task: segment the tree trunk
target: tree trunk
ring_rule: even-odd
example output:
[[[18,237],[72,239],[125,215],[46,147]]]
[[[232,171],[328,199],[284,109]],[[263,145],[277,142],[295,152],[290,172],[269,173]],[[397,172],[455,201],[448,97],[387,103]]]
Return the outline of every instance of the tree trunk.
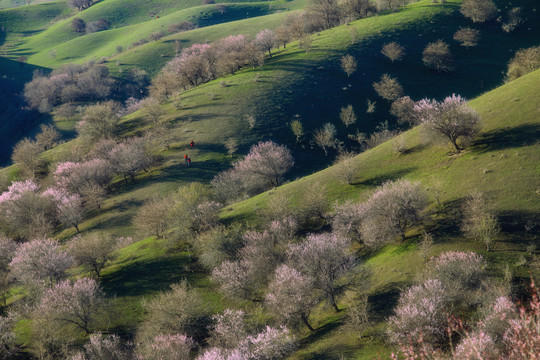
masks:
[[[455,148],[458,153],[462,152],[461,151],[461,148],[459,147],[457,143],[457,139],[450,138],[451,141]]]
[[[307,317],[308,316],[302,315],[301,314],[301,318],[303,322],[308,329],[313,332],[314,331],[315,331],[313,327],[309,324]]]

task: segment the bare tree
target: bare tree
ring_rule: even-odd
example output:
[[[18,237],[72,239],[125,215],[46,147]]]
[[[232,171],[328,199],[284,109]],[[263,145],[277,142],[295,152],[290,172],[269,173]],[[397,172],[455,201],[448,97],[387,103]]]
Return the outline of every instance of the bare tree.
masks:
[[[427,67],[437,70],[439,72],[447,72],[453,70],[454,66],[453,65],[454,61],[449,49],[449,45],[441,40],[430,43],[427,45],[423,52],[422,60]]]
[[[118,112],[119,108],[118,104],[112,101],[106,101],[108,102],[99,103],[95,105],[88,106],[85,110],[83,116],[82,121],[77,124],[77,130],[80,136],[88,139],[93,142],[103,139],[112,138],[116,136],[118,129],[117,127],[119,120]]]
[[[322,128],[315,130],[314,136],[314,140],[315,144],[322,148],[326,156],[328,155],[328,148],[337,148],[339,144],[337,138],[336,140],[337,131],[334,125],[330,123],[326,123]]]
[[[420,120],[428,129],[434,133],[448,138],[457,151],[460,152],[468,143],[473,138],[477,135],[480,130],[481,125],[479,115],[467,105],[467,100],[458,95],[454,95],[445,98],[443,102],[438,102],[435,100],[424,99],[416,104],[414,110]],[[457,144],[460,139],[464,141],[461,145]]]
[[[383,46],[381,52],[382,54],[390,59],[392,63],[396,61],[401,60],[405,54],[404,47],[399,44],[400,43],[395,42],[391,42],[384,45]]]
[[[508,68],[506,76],[506,81],[514,80],[528,73],[540,68],[540,46],[537,46],[529,48],[520,50],[516,52],[513,58],[509,61]]]
[[[351,185],[353,182],[357,174],[356,162],[354,161],[355,153],[348,152],[344,152],[339,154],[339,155],[334,166],[334,172],[336,177],[344,184]]]
[[[344,55],[346,56],[341,57],[341,66],[343,70],[347,75],[347,77],[349,77],[355,72],[357,67],[357,63],[353,56],[349,55]]]
[[[186,282],[171,285],[171,290],[166,292],[161,293],[149,301],[145,305],[146,313],[143,321],[138,329],[137,336],[138,342],[146,342],[151,341],[156,336],[160,334],[176,334],[180,333],[185,334],[196,339],[201,339],[205,337],[210,320],[210,310],[197,290],[189,288]]]
[[[225,143],[225,148],[227,149],[227,153],[231,156],[238,150],[238,140],[235,138],[228,138]]]
[[[453,39],[459,42],[461,46],[463,46],[467,48],[472,47],[477,45],[480,37],[480,31],[475,29],[469,28],[461,28],[454,34]]]
[[[92,5],[93,0],[69,0],[69,4],[74,7],[76,8],[80,11],[86,9]]]
[[[307,35],[305,35],[299,39],[298,42],[298,47],[301,49],[305,50],[306,54],[312,49],[313,40],[311,36]]]
[[[165,36],[165,33],[162,31],[158,31],[160,32],[154,32],[149,34],[150,39],[155,41],[156,42],[160,39]]]
[[[281,44],[285,50],[286,44],[290,42],[292,38],[292,35],[290,29],[286,25],[282,25],[277,28],[275,33],[277,41],[278,49]]]
[[[43,147],[44,150],[47,150],[53,147],[60,138],[60,133],[56,130],[54,126],[50,124],[46,125],[41,123],[40,128],[41,132],[36,135],[36,143]]]
[[[101,277],[101,272],[108,262],[112,260],[116,257],[115,250],[116,250],[117,242],[115,238],[107,234],[90,233],[83,236],[78,236],[72,239],[69,244],[69,252],[73,257],[78,265],[94,273],[98,279]]]
[[[496,15],[498,10],[496,6],[492,0],[464,0],[461,6],[460,10],[462,14],[466,17],[471,19],[474,23],[481,23],[493,19]]]
[[[321,21],[324,29],[327,29],[335,26],[339,24],[341,16],[341,10],[337,1],[335,0],[310,0],[307,6],[307,11],[320,21]]]
[[[148,98],[142,103],[142,108],[145,115],[152,124],[155,125],[159,123],[161,118],[166,114],[165,110],[158,101],[152,98]]]
[[[379,96],[389,101],[393,101],[397,99],[403,95],[403,89],[397,80],[397,79],[392,77],[388,74],[383,74],[379,82],[373,83],[373,87]]]
[[[340,118],[346,127],[355,123],[357,119],[355,114],[352,105],[348,105],[347,107],[342,107],[340,113]]]
[[[417,118],[416,120],[414,109],[415,103],[409,96],[405,96],[397,99],[391,105],[390,114],[394,115],[398,120],[398,122],[402,124],[407,123],[412,126],[416,124]]]
[[[40,170],[44,163],[43,159],[40,156],[44,149],[40,144],[27,138],[24,138],[16,144],[13,150],[12,158],[13,162],[18,163],[22,171],[26,176],[30,178],[34,178],[37,172]]]
[[[159,199],[155,198],[146,202],[139,210],[134,220],[135,225],[146,234],[151,234],[159,238],[163,237],[168,228],[171,224],[169,217],[173,203],[167,198]]]
[[[77,33],[84,34],[86,31],[86,23],[83,19],[76,17],[71,21],[71,27],[73,31]]]
[[[128,182],[128,176],[131,178],[132,182],[135,181],[135,174],[139,171],[143,170],[147,171],[153,162],[153,157],[149,154],[149,150],[147,147],[146,140],[142,138],[131,138],[113,147],[113,148],[109,153],[110,162],[117,171],[122,174],[127,185]]]
[[[373,6],[369,0],[347,0],[342,3],[345,13],[355,19],[363,18],[368,16],[368,13],[374,9]]]
[[[492,242],[494,241],[500,231],[500,227],[496,218],[489,206],[484,195],[480,192],[474,191],[469,196],[463,206],[463,216],[462,231],[469,237],[484,244],[488,252],[490,251]]]

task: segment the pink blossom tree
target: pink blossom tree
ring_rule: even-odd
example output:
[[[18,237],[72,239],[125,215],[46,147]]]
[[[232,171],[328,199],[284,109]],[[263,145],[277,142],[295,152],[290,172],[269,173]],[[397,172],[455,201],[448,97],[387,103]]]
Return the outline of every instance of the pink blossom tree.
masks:
[[[308,319],[312,308],[317,302],[317,298],[315,294],[313,279],[286,265],[281,265],[276,269],[274,277],[268,288],[268,293],[265,300],[274,314],[277,314],[282,321],[294,324],[301,320],[310,331],[314,331]]]
[[[70,324],[87,334],[91,332],[98,320],[99,315],[103,312],[103,308],[105,300],[104,294],[95,280],[87,278],[81,278],[74,282],[68,280],[60,282],[50,289],[46,290],[41,300],[36,309],[38,313],[50,315],[50,320],[62,323]]]
[[[122,174],[126,183],[128,182],[128,175],[134,182],[134,177],[137,172],[143,170],[147,170],[151,165],[153,160],[146,146],[144,138],[133,138],[116,145],[110,152],[109,155],[111,164],[116,171]]]
[[[300,271],[300,272],[313,280],[313,287],[322,292],[324,296],[336,311],[339,311],[337,303],[339,297],[343,291],[352,286],[354,282],[354,278],[350,276],[353,269],[357,264],[357,260],[348,249],[350,245],[349,240],[336,234],[327,233],[309,235],[305,241],[299,244],[291,244],[287,253],[289,260],[289,264]]]
[[[389,318],[389,334],[392,341],[405,347],[412,341],[421,337],[426,344],[431,345],[439,344],[447,338],[446,327],[447,329],[446,306],[448,300],[445,289],[439,280],[434,279],[427,281],[421,285],[411,287],[401,294],[398,304],[394,310],[395,314]]]
[[[274,31],[273,31],[269,29],[265,29],[263,30],[262,30],[256,35],[255,42],[260,48],[266,51],[268,51],[270,57],[272,57],[271,51],[277,43],[278,39]]]
[[[274,328],[267,326],[263,331],[255,335],[248,336],[244,342],[238,347],[242,352],[247,355],[246,359],[255,360],[261,359],[272,360],[284,359],[296,346],[296,340],[287,327]]]
[[[191,352],[195,347],[195,343],[191,338],[181,334],[159,334],[154,337],[150,343],[139,345],[137,351],[140,360],[163,360],[168,359],[183,360],[187,360],[191,359]]]
[[[17,246],[15,242],[10,239],[6,238],[0,237],[0,298],[3,302],[3,306],[7,306],[7,295],[9,291],[11,283],[10,284],[9,269],[9,263],[11,262],[16,250]]]
[[[212,327],[208,341],[211,346],[219,348],[234,349],[249,335],[248,327],[246,321],[246,316],[245,311],[229,309],[225,309],[222,314],[215,315],[212,317],[214,324]]]
[[[486,269],[486,263],[482,256],[473,252],[449,251],[432,258],[429,263],[427,271],[430,277],[438,279],[445,288],[448,299],[454,303],[454,305],[464,304],[469,308],[474,305],[478,305],[478,302],[487,290],[484,283],[487,276]]]
[[[81,197],[77,194],[69,194],[61,190],[53,188],[49,188],[42,194],[45,196],[49,196],[56,205],[57,211],[57,218],[64,226],[74,226],[78,234],[79,232],[79,224],[82,220],[84,215],[84,211]]]
[[[73,355],[69,360],[101,360],[105,359],[112,360],[130,360],[134,358],[130,348],[129,343],[124,342],[119,336],[114,334],[108,335],[102,335],[100,332],[95,334],[91,334],[89,338],[89,342],[84,345],[84,350]]]
[[[4,360],[12,359],[17,352],[18,348],[16,337],[14,330],[15,322],[16,319],[12,316],[0,316],[0,359],[6,359]]]
[[[42,196],[39,192],[39,186],[31,180],[20,182],[14,182],[5,192],[0,195],[0,227],[6,235],[16,239],[29,239],[33,237],[46,236],[53,228],[55,221],[55,204],[47,197]]]
[[[424,99],[418,102],[414,108],[416,115],[425,126],[434,133],[446,137],[452,144],[458,153],[461,152],[468,142],[478,134],[481,128],[480,118],[477,112],[468,106],[466,100],[459,95],[454,95],[447,97],[441,102],[434,100]],[[461,145],[457,142],[460,141]]]
[[[64,250],[63,251],[58,242],[54,240],[39,239],[28,242],[19,245],[12,260],[9,265],[13,277],[25,285],[31,288],[39,288],[50,287],[65,277],[66,271],[73,263],[72,257]]]

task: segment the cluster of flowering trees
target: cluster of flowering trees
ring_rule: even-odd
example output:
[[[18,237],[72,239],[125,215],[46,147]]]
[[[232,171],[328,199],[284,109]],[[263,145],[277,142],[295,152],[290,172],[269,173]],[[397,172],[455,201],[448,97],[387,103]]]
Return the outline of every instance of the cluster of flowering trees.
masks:
[[[249,195],[253,195],[273,187],[277,187],[281,184],[284,174],[288,172],[294,164],[294,160],[290,152],[286,146],[280,145],[270,141],[260,142],[252,147],[247,155],[242,159],[233,164],[233,168],[229,170],[217,175],[212,182],[213,187],[215,188],[218,195],[223,202],[232,202]]]
[[[50,77],[37,72],[31,82],[25,84],[24,95],[30,107],[36,109],[41,112],[49,112],[53,106],[63,103],[68,103],[77,100],[96,100],[106,98],[111,93],[114,82],[109,75],[107,66],[96,65],[92,62],[85,65],[78,65],[70,64],[52,72]]]
[[[249,41],[245,35],[230,36],[211,44],[195,44],[183,50],[180,54],[167,64],[160,74],[153,82],[151,89],[152,96],[156,98],[163,98],[175,92],[180,88],[185,89],[196,86],[226,74],[233,74],[241,68],[248,65],[253,67],[262,66],[264,59],[263,51],[270,50],[274,44],[269,42],[269,35],[274,33],[267,29],[260,32],[255,41]]]

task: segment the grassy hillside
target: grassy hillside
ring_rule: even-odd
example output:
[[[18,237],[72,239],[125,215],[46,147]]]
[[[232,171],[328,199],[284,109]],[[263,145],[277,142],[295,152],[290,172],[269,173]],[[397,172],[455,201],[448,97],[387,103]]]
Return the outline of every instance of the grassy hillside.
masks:
[[[488,258],[490,270],[496,275],[508,263],[516,276],[526,282],[530,272],[538,279],[540,272],[530,262],[532,258],[525,253],[526,246],[535,241],[536,235],[525,230],[528,223],[537,224],[540,220],[540,197],[538,183],[540,172],[538,165],[540,150],[540,122],[538,114],[540,83],[539,70],[471,101],[470,105],[482,115],[483,131],[472,146],[462,154],[449,156],[448,147],[424,143],[421,128],[415,128],[399,136],[406,144],[408,151],[403,157],[395,154],[392,140],[355,157],[357,175],[353,185],[342,185],[335,177],[336,168],[332,167],[224,209],[222,214],[225,221],[245,221],[257,224],[257,212],[265,209],[270,198],[283,194],[294,203],[314,182],[327,186],[328,198],[341,202],[347,199],[366,199],[381,182],[402,178],[421,181],[432,195],[434,215],[428,225],[428,231],[433,232],[436,239],[431,255],[450,250],[473,250]],[[401,244],[388,246],[366,260],[373,272],[372,294],[371,299],[377,321],[383,321],[389,314],[389,307],[395,300],[396,291],[411,283],[423,266],[417,244],[417,231],[408,234],[409,239]],[[331,358],[343,354],[352,359],[373,358],[380,350],[370,336],[381,334],[377,325],[360,341],[351,336],[343,336],[339,329],[340,320],[329,317],[319,336],[311,335],[304,346],[293,359]],[[480,244],[464,239],[459,231],[460,221],[459,212],[462,201],[474,189],[489,195],[501,222],[502,232],[490,254]],[[439,193],[441,204],[439,208],[434,205],[435,193]]]
[[[137,242],[119,251],[119,257],[104,270],[101,284],[121,315],[111,320],[109,329],[130,339],[144,315],[142,302],[184,278],[200,290],[215,313],[228,306],[243,307],[258,314],[258,322],[265,322],[258,305],[233,303],[222,296],[186,246],[169,249],[164,239],[145,238],[133,224],[134,216],[148,198],[172,195],[179,186],[195,181],[207,183],[240,155],[226,156],[224,144],[230,138],[239,139],[239,154],[245,154],[252,143],[269,138],[292,148],[296,164],[289,178],[305,177],[222,210],[221,220],[225,223],[261,224],[257,214],[268,206],[269,199],[284,193],[294,207],[311,184],[318,183],[327,188],[329,202],[366,198],[384,181],[404,178],[421,181],[432,195],[427,229],[436,236],[431,255],[450,249],[473,250],[487,256],[490,272],[498,277],[507,263],[519,282],[534,268],[532,256],[524,250],[538,235],[525,230],[527,224],[540,223],[539,174],[539,136],[540,70],[471,100],[471,105],[482,115],[483,131],[470,148],[455,156],[449,146],[427,142],[420,127],[399,135],[408,150],[402,156],[396,154],[392,140],[355,157],[357,174],[353,185],[343,185],[336,179],[334,166],[313,174],[333,161],[334,153],[327,157],[311,143],[312,131],[326,122],[334,123],[347,148],[355,149],[346,137],[357,130],[371,132],[380,121],[389,120],[388,104],[374,93],[371,85],[385,72],[397,77],[412,98],[447,96],[454,92],[473,98],[501,84],[506,63],[516,49],[538,43],[540,32],[539,14],[531,12],[527,24],[511,34],[502,33],[499,24],[473,25],[458,13],[459,0],[440,5],[423,0],[395,13],[368,18],[313,35],[313,49],[307,54],[294,43],[276,52],[261,69],[247,69],[187,91],[163,105],[175,139],[170,149],[154,149],[162,159],[158,167],[137,175],[135,182],[125,185],[120,177],[113,181],[111,193],[102,206],[102,212],[92,211],[79,227],[82,233],[104,230],[114,236],[133,236]],[[208,22],[206,27],[168,37],[125,51],[107,62],[118,76],[135,65],[154,74],[174,55],[173,44],[178,39],[184,46],[239,33],[254,34],[265,27],[275,27],[287,16],[285,12],[241,20],[246,11],[264,14],[276,11],[275,2],[227,3],[228,11],[222,15],[214,7],[179,1],[141,2],[135,11],[118,12],[126,3],[119,0],[105,0],[79,14],[90,20],[107,15],[119,28],[75,38],[65,33],[69,18],[48,26],[48,22],[66,14],[59,2],[0,11],[0,19],[8,19],[19,36],[24,32],[9,11],[40,11],[47,6],[58,6],[46,21],[36,16],[29,22],[37,35],[20,38],[10,56],[27,53],[31,62],[56,67],[67,61],[83,61],[96,56],[110,56],[118,45],[126,45],[173,22],[196,18]],[[361,359],[385,357],[391,352],[384,340],[384,322],[395,303],[400,289],[412,283],[423,265],[418,247],[419,229],[413,229],[403,243],[390,245],[374,253],[362,253],[374,276],[369,288],[373,324],[362,336],[343,327],[346,310],[336,314],[320,304],[312,315],[315,333],[299,332],[300,347],[291,359]],[[463,238],[459,231],[459,210],[465,196],[475,188],[489,195],[502,225],[502,231],[490,254],[479,244]],[[421,53],[426,44],[440,38],[448,42],[456,59],[456,70],[450,74],[435,73],[422,66]],[[0,58],[0,72],[20,87],[35,67]],[[477,48],[464,50],[451,37],[460,26],[473,26],[482,30],[482,40]],[[122,137],[143,134],[148,126],[141,111],[121,119]],[[403,62],[392,64],[380,54],[381,45],[394,39],[405,45],[407,54]],[[76,139],[45,153],[44,157],[51,162],[69,158],[77,145]],[[341,105],[354,104],[359,123],[347,129],[337,119]],[[348,79],[340,68],[340,56],[352,53],[358,61],[358,71]],[[291,119],[301,119],[307,135],[297,144],[288,127]],[[55,237],[66,242],[76,233],[71,229],[59,229]],[[0,175],[15,178],[16,165],[0,170]],[[376,100],[376,113],[366,114],[366,100]],[[74,120],[63,123],[56,117],[58,128],[73,129]],[[189,169],[181,159],[187,151],[194,161]],[[50,48],[58,49],[56,62],[47,56]],[[159,17],[150,20],[147,13],[159,7]],[[256,117],[254,129],[249,129],[246,116]],[[358,33],[357,43],[351,44],[351,30]],[[523,0],[521,5],[531,8],[535,1]],[[22,341],[28,341],[23,328],[19,334]],[[110,4],[110,13],[97,5]],[[189,140],[195,139],[195,149],[189,149]],[[350,304],[345,299],[339,306],[346,309]],[[80,269],[73,269],[72,276],[82,275]]]
[[[49,67],[57,67],[70,62],[84,62],[91,59],[115,55],[117,45],[126,48],[136,41],[146,38],[151,32],[166,31],[169,24],[190,21],[200,27],[263,15],[285,9],[284,5],[278,1],[246,2],[231,2],[223,3],[224,11],[215,4],[202,5],[200,0],[179,1],[165,0],[150,2],[139,0],[127,2],[123,0],[108,0],[100,2],[80,12],[72,10],[69,17],[48,25],[45,30],[31,37],[20,37],[26,34],[16,26],[12,29],[10,55],[15,56],[25,55],[29,57],[29,62]],[[109,30],[88,34],[78,34],[71,30],[71,20],[76,17],[88,22],[104,19],[110,23]],[[0,21],[10,25],[12,19],[23,19],[28,16],[31,22],[34,16],[26,13],[46,15],[44,5],[36,6],[0,11]],[[50,51],[56,51],[56,60],[50,56]],[[66,6],[66,2],[58,2],[56,6]],[[45,25],[40,23],[33,26]]]
[[[0,9],[10,8],[23,6],[31,4],[37,4],[46,3],[54,1],[55,0],[0,0]]]

